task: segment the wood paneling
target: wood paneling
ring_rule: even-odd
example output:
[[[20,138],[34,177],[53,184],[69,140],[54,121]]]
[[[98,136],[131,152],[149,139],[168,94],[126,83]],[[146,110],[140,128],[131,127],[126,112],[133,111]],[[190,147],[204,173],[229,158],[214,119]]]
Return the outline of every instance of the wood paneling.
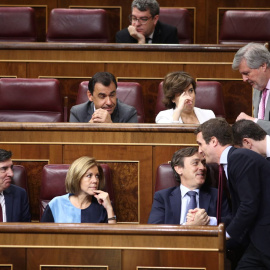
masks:
[[[150,225],[135,225],[117,224],[113,225],[105,224],[69,224],[1,223],[0,228],[0,264],[13,264],[15,269],[29,269],[34,270],[43,269],[92,269],[128,270],[141,269],[193,269],[224,270],[225,230],[223,223],[218,226],[210,226]],[[17,266],[19,261],[22,266]]]
[[[172,7],[187,8],[189,12],[191,26],[194,32],[196,44],[217,44],[217,30],[219,9],[233,9],[238,8],[245,9],[262,8],[260,9],[270,8],[270,4],[268,0],[254,1],[256,0],[208,0],[210,1],[202,0],[174,0],[176,1],[159,0],[160,7]],[[131,12],[131,5],[132,1],[120,0],[96,0],[52,0],[46,1],[46,5],[44,5],[44,1],[38,0],[13,0],[11,5],[10,0],[0,0],[0,5],[17,6],[24,5],[33,7],[36,12],[37,21],[38,25],[39,41],[44,41],[45,36],[44,29],[44,25],[48,22],[48,18],[44,17],[44,6],[47,7],[47,12],[48,16],[52,8],[103,8],[107,11],[109,19],[111,37],[109,41],[114,42],[115,40],[115,33],[119,30],[127,27],[129,24],[128,16]]]
[[[155,119],[154,113],[157,96],[158,86],[168,72],[179,70],[183,70],[189,73],[197,80],[215,80],[221,82],[225,101],[225,107],[227,114],[227,121],[232,124],[241,111],[243,111],[250,115],[252,111],[252,91],[250,86],[241,82],[241,76],[238,71],[233,71],[231,67],[232,62],[235,52],[242,46],[212,45],[174,45],[170,46],[160,45],[145,45],[139,46],[135,45],[95,44],[68,44],[62,43],[58,44],[38,43],[24,44],[16,43],[0,43],[0,76],[10,76],[32,78],[57,78],[60,82],[60,89],[62,97],[68,97],[68,112],[75,103],[78,88],[81,81],[89,80],[97,71],[108,71],[114,74],[118,81],[133,81],[142,84],[144,106],[147,123],[154,123]]]
[[[104,124],[68,123],[0,123],[0,147],[12,151],[14,163],[25,165],[28,177],[30,205],[33,220],[38,220],[39,216],[38,203],[42,169],[44,164],[69,164],[79,157],[86,155],[94,157],[101,162],[107,163],[112,171],[112,178],[115,195],[115,209],[119,222],[140,223],[146,223],[151,209],[155,179],[155,173],[158,165],[171,159],[173,153],[181,147],[196,144],[194,132],[195,126],[185,125],[174,125],[120,124],[108,125]]]

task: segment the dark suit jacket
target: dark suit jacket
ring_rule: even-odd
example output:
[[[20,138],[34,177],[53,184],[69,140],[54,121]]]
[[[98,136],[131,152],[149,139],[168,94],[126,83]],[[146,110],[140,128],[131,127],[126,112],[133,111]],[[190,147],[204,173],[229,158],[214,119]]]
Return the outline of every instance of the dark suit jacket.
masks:
[[[29,209],[28,199],[26,191],[22,188],[11,184],[10,187],[3,191],[5,202],[6,210],[7,222],[31,222],[31,217]]]
[[[154,224],[180,224],[181,208],[181,191],[179,186],[162,190],[155,192],[154,199],[151,212],[147,223]],[[210,188],[206,189],[202,188],[201,187],[199,197],[199,207],[205,209],[209,217],[210,216],[216,217],[217,197],[217,188]],[[226,200],[224,199],[222,207],[222,216],[226,216],[230,214],[230,211]]]
[[[152,43],[159,44],[179,44],[178,36],[176,27],[158,21],[155,27]],[[129,33],[127,28],[126,28],[122,30],[121,30],[116,33],[116,43],[138,43],[137,39],[131,37]]]
[[[237,149],[232,147],[228,154],[228,167],[227,167],[229,186],[232,203],[232,221],[226,229],[231,238],[239,243],[244,241],[247,234],[256,248],[269,256],[270,244],[270,166],[268,161],[260,155],[253,151],[246,149]]]
[[[115,109],[111,116],[112,122],[117,123],[137,123],[138,121],[137,116],[137,112],[135,108],[126,104],[122,103],[121,101],[117,99],[117,104]],[[72,122],[89,122],[94,112],[94,103],[89,101],[86,102],[78,105],[73,106],[70,111],[70,117],[69,121]]]

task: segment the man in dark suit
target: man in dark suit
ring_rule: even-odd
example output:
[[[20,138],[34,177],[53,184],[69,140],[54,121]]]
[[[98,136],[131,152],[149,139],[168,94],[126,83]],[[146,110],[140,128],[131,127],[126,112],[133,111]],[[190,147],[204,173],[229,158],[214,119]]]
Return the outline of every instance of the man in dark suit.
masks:
[[[134,43],[143,44],[148,43],[171,44],[179,44],[178,36],[176,27],[163,23],[159,21],[159,3],[155,0],[135,0],[132,2],[131,9],[132,13],[129,18],[131,23],[129,27],[119,31],[116,34],[116,43]]]
[[[171,163],[172,168],[177,181],[181,182],[180,187],[178,186],[158,191],[155,194],[151,212],[149,218],[148,223],[157,224],[174,224],[197,225],[216,225],[217,223],[216,219],[217,205],[217,189],[209,187],[205,182],[206,176],[206,167],[204,158],[198,153],[198,149],[195,147],[189,147],[179,150],[174,153]],[[189,194],[190,191],[195,191],[196,200],[195,207],[190,210],[191,215],[188,215],[189,203],[192,199]],[[231,214],[226,200],[224,198],[223,203],[223,215],[225,216]]]
[[[232,125],[233,134],[234,140],[234,145],[237,147],[249,149],[254,151],[258,153],[269,160],[270,158],[270,135],[267,135],[266,131],[262,129],[259,125],[254,122],[250,120],[241,119]]]
[[[197,134],[197,142],[199,146],[199,150],[205,157],[207,163],[215,162],[223,165],[228,181],[232,204],[232,219],[226,229],[226,236],[229,242],[234,242],[242,246],[247,237],[251,240],[238,264],[237,269],[270,269],[270,206],[270,169],[269,162],[256,152],[245,149],[232,147],[233,139],[232,128],[222,117],[209,120],[202,124],[196,129],[195,134]]]
[[[117,84],[115,77],[111,73],[107,72],[98,72],[90,79],[87,93],[89,101],[72,107],[70,113],[70,122],[78,122],[101,123],[136,123],[138,122],[136,109],[133,107],[123,103],[116,98]]]
[[[240,113],[236,120],[237,121],[242,119],[251,120],[255,122],[260,126],[270,135],[270,100],[269,96],[270,90],[270,53],[266,47],[262,44],[250,43],[239,49],[235,55],[233,62],[232,68],[239,71],[241,74],[244,82],[248,82],[253,88],[253,113],[254,117],[250,116],[243,112]]]
[[[0,221],[5,222],[31,222],[31,216],[29,210],[28,198],[26,191],[22,188],[11,184],[12,179],[13,175],[13,169],[12,171],[13,164],[11,159],[12,153],[6,150],[0,149]]]

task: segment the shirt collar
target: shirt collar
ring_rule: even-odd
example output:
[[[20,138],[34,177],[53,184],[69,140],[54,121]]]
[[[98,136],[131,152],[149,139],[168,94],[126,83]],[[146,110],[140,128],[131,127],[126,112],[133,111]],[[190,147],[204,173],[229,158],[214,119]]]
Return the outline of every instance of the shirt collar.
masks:
[[[270,89],[270,79],[269,79],[267,84],[265,88],[268,90]]]
[[[146,38],[153,39],[153,37],[154,31]]]
[[[228,163],[227,158],[228,160],[228,153],[230,149],[232,146],[229,146],[225,148],[222,153],[220,157],[220,164],[226,164]]]
[[[181,184],[180,185],[181,197],[183,198],[186,194],[187,192],[191,191],[190,189],[185,186]],[[196,193],[199,194],[199,189],[195,189],[193,190],[192,191],[198,192]]]
[[[266,157],[270,157],[270,136],[268,135],[266,135]]]

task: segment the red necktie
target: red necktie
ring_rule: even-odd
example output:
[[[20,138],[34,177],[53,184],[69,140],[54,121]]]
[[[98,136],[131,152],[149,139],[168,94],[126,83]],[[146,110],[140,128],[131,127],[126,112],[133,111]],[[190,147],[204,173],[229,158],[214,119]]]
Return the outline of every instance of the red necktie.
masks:
[[[222,164],[220,164],[219,167],[219,177],[218,190],[217,207],[217,224],[219,224],[221,220],[221,215],[222,201],[223,189],[226,188],[227,183],[226,182],[226,178],[224,170]]]
[[[3,222],[3,218],[2,207],[1,202],[0,204],[0,222]]]

